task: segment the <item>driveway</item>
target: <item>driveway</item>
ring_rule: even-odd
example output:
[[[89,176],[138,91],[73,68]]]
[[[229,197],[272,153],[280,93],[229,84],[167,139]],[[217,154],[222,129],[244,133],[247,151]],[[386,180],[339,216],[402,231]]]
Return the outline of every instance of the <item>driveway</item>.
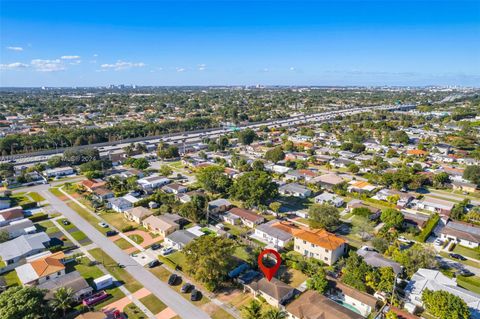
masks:
[[[192,318],[199,319],[210,318],[205,312],[193,305],[169,287],[169,286],[133,260],[129,255],[124,252],[95,228],[91,225],[66,204],[48,191],[48,185],[42,185],[43,187],[40,191],[43,197],[47,199],[56,210],[60,212],[70,220],[76,227],[89,236],[91,240],[108,253],[110,257],[120,264],[127,265],[125,269],[130,275],[169,307],[182,318]]]

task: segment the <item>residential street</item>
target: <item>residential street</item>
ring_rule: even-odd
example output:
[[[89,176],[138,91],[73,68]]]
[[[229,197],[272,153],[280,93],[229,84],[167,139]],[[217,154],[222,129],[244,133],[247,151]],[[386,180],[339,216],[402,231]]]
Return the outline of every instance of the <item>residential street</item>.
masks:
[[[193,318],[197,319],[210,318],[205,312],[193,305],[174,291],[165,283],[156,277],[146,269],[142,267],[112,242],[92,226],[62,201],[48,191],[49,184],[35,187],[35,191],[39,191],[44,198],[48,200],[55,209],[69,219],[78,229],[87,234],[90,239],[106,252],[118,263],[124,265],[126,270],[140,283],[179,315],[183,318]]]

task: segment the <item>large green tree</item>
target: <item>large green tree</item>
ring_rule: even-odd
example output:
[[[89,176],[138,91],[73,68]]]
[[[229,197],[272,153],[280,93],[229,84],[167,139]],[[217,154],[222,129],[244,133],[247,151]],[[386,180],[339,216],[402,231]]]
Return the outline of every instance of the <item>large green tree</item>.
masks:
[[[54,310],[62,313],[62,317],[65,317],[68,310],[72,308],[72,306],[75,301],[73,290],[71,288],[61,287],[59,289],[55,291],[53,300],[51,301],[51,305]]]
[[[345,265],[342,270],[343,275],[341,280],[346,284],[361,291],[366,291],[367,289],[366,281],[365,279],[367,274],[370,270],[370,267],[365,263],[361,257],[354,252],[350,252],[349,257],[345,261]]]
[[[310,206],[308,213],[309,217],[309,221],[310,227],[315,228],[323,228],[329,230],[333,229],[339,225],[340,216],[339,212],[337,208],[331,205],[327,204],[315,204]]]
[[[202,168],[197,172],[196,177],[198,181],[204,189],[210,192],[219,193],[226,193],[230,187],[232,183],[231,179],[224,173],[224,168],[216,165],[213,165]]]
[[[403,225],[404,218],[403,214],[399,211],[394,209],[388,208],[384,210],[383,210],[381,214],[380,218],[383,223],[385,223],[385,226],[391,228],[389,227],[399,228]]]
[[[467,305],[464,300],[459,297],[448,292],[443,290],[433,291],[425,289],[422,294],[422,300],[427,311],[431,314],[437,318],[444,319],[466,319],[470,318],[470,312]]]
[[[242,319],[260,319],[262,314],[262,306],[261,304],[258,300],[252,299],[249,304],[243,307],[241,311],[242,315]]]
[[[480,185],[480,166],[476,165],[472,165],[466,167],[463,174],[463,178],[475,184]]]
[[[257,137],[256,133],[251,129],[244,129],[238,133],[238,138],[239,142],[245,145],[248,145],[252,143]]]
[[[207,289],[212,291],[219,287],[220,285],[226,277],[233,263],[233,256],[236,246],[232,240],[223,237],[209,236],[203,236],[194,240],[185,246],[184,251],[186,258],[186,271],[190,274],[197,280],[203,283]]]
[[[278,194],[278,185],[274,182],[269,174],[263,171],[250,171],[252,172],[247,172],[235,179],[230,191],[231,196],[236,199],[244,201],[246,206],[250,207],[264,204],[268,201],[274,199]]]
[[[321,269],[318,269],[316,273],[308,279],[307,280],[307,288],[310,289],[314,290],[322,294],[324,293],[327,287],[328,283],[328,281],[326,277],[326,273],[324,269],[320,268]]]
[[[27,319],[50,318],[55,318],[56,316],[52,312],[48,304],[45,299],[45,292],[35,287],[22,287],[16,286],[8,289],[4,292],[0,294],[0,319]]]
[[[267,160],[275,163],[284,159],[285,158],[285,154],[281,147],[280,146],[269,149],[265,154],[265,159]]]

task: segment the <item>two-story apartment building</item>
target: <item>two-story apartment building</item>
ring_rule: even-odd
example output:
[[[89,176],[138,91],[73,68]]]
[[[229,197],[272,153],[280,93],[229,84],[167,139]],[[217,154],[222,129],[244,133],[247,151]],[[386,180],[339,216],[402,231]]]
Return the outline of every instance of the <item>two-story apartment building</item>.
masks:
[[[294,237],[294,250],[299,253],[305,256],[318,259],[327,264],[330,265],[334,264],[338,259],[346,253],[347,246],[345,240],[325,230],[319,230],[304,230],[298,233]]]

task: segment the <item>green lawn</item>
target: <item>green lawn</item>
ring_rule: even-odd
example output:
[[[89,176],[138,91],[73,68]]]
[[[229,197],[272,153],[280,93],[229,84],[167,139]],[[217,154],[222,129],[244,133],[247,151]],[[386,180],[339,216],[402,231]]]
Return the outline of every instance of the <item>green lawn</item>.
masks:
[[[144,240],[142,236],[133,234],[134,235],[129,235],[127,236],[137,244],[141,244]]]
[[[100,303],[96,304],[93,308],[98,311],[115,301],[119,300],[125,297],[125,294],[121,291],[119,287],[112,287],[104,289],[110,296],[110,297]]]
[[[69,220],[66,218],[61,218],[63,219],[59,219],[58,221],[62,228],[68,231],[69,230],[75,227],[76,226],[71,223],[67,225],[62,224],[64,223],[62,222],[67,221]]]
[[[457,244],[453,250],[453,252],[460,254],[467,257],[475,259],[480,260],[480,249],[477,248],[477,249],[468,248]]]
[[[475,293],[480,294],[480,277],[476,276],[468,277],[458,276],[457,279],[457,283],[462,287]]]
[[[61,197],[65,195],[60,191],[58,187],[52,187],[54,188],[50,188],[49,190],[51,193],[57,197]]]
[[[123,250],[126,249],[133,247],[133,245],[125,239],[124,238],[120,238],[114,242],[117,246]]]
[[[127,317],[127,318],[132,319],[144,319],[148,318],[146,314],[145,314],[132,302],[125,307],[123,311]]]
[[[56,233],[61,232],[51,221],[45,221],[37,224],[37,228],[40,230],[44,231],[49,235]]]
[[[167,306],[153,294],[151,294],[139,300],[155,315],[157,314],[166,308],[167,308]]]
[[[125,219],[123,214],[114,212],[109,212],[107,213],[102,213],[101,216],[108,223],[114,227],[120,230],[125,227],[127,226],[131,226],[135,228],[139,227],[138,226],[135,222],[129,221]]]
[[[80,215],[94,227],[99,231],[104,234],[110,229],[108,228],[103,228],[97,224],[101,222],[97,218],[87,211],[75,203],[71,202],[67,202],[67,205],[74,210]]]
[[[218,309],[211,314],[211,318],[214,319],[233,319],[235,318],[223,309],[219,307],[218,308]]]
[[[98,267],[93,265],[91,266],[88,265],[89,259],[85,257],[80,260],[81,261],[69,263],[67,265],[67,271],[71,271],[75,270],[79,272],[83,278],[85,278],[90,285],[93,285],[93,280],[100,277],[104,275],[104,274]]]
[[[186,262],[185,256],[182,252],[178,251],[175,252],[168,255],[164,256],[159,255],[158,257],[160,261],[164,263],[168,266],[172,268],[174,268],[179,265],[180,269],[184,270]]]
[[[102,262],[107,270],[118,280],[123,282],[125,287],[132,293],[144,287],[134,279],[125,269],[118,267],[117,263],[107,254],[100,248],[96,248],[89,251],[89,252],[97,261]]]
[[[76,231],[69,234],[76,240],[79,241],[81,241],[87,238],[87,237],[83,232],[79,231]]]
[[[45,201],[45,197],[44,199],[41,195],[36,192],[30,192],[27,194],[31,199],[32,197],[32,200],[36,202],[40,202]]]
[[[235,248],[234,256],[245,261],[248,261],[249,257],[249,253],[246,251],[245,247],[241,246]]]

